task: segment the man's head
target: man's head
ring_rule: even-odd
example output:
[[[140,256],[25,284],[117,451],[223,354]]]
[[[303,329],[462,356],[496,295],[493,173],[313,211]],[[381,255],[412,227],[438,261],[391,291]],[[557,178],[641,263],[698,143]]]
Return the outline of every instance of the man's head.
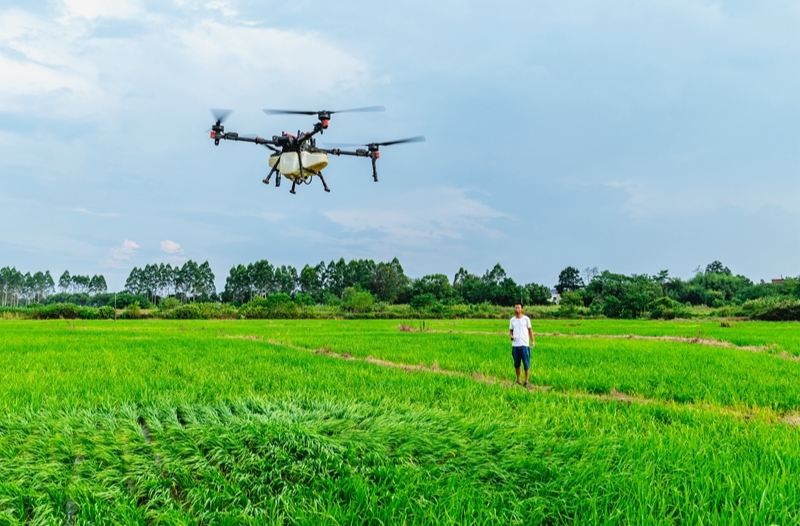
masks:
[[[518,316],[522,314],[523,306],[521,302],[517,302],[514,307],[515,313]]]

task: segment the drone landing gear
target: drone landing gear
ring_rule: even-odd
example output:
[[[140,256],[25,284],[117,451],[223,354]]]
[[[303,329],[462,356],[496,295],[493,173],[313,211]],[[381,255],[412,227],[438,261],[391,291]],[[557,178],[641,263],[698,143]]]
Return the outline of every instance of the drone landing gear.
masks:
[[[327,185],[325,181],[321,172],[317,174],[321,181],[324,187],[325,192],[330,192],[330,190]]]
[[[296,194],[295,189],[297,183],[296,180],[293,180],[292,183],[292,189],[290,191],[291,194]]]
[[[281,175],[280,172],[277,172],[276,175],[276,188],[280,186],[281,179]]]
[[[268,176],[262,181],[263,183],[268,185],[270,182],[271,178],[274,173],[278,173],[278,169],[274,168],[268,173]],[[278,180],[280,176],[278,174]],[[277,162],[276,165],[277,167]],[[279,181],[278,184],[279,186]]]

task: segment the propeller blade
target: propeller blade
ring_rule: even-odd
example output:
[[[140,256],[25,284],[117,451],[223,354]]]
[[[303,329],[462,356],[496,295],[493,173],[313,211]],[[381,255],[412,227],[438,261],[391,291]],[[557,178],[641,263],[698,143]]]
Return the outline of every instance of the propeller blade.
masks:
[[[226,121],[232,112],[234,110],[216,109],[211,109],[210,111],[215,120],[222,122]]]
[[[372,112],[385,111],[385,107],[381,105],[380,106],[376,106],[357,108],[342,110],[330,111],[331,114],[335,113],[352,112]]]
[[[392,141],[376,143],[371,143],[365,146],[372,146],[370,145],[379,146],[385,146],[397,144],[417,142],[426,142],[426,138],[423,136],[415,136],[417,137],[412,137],[404,139]]]
[[[374,146],[385,146],[397,144],[417,142],[426,142],[426,138],[423,136],[417,136],[404,139],[392,141],[371,143],[366,144],[358,143],[325,143],[325,146],[343,147]]]
[[[264,109],[263,112],[268,115],[287,114],[311,115],[315,115],[319,112],[313,111],[302,111],[286,110],[268,109]]]
[[[385,111],[385,106],[372,106],[370,107],[365,107],[331,111],[326,110],[314,111],[287,110],[273,109],[264,109],[263,112],[268,115],[287,114],[312,115],[318,115],[324,113],[330,114],[348,112],[368,112]]]

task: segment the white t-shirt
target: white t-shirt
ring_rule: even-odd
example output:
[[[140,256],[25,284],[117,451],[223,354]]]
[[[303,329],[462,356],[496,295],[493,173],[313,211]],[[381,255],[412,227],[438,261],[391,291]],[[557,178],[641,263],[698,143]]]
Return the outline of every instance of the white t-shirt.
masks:
[[[510,321],[510,331],[513,331],[514,339],[512,345],[514,347],[521,347],[519,346],[529,347],[529,335],[528,331],[531,327],[530,319],[524,315],[520,318],[512,317]]]

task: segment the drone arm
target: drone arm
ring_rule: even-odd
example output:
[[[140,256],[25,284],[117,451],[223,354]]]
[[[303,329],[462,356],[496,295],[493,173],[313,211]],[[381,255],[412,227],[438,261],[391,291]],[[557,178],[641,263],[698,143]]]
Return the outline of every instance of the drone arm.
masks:
[[[212,131],[211,136],[215,141],[224,140],[228,140],[244,142],[248,142],[260,145],[277,145],[276,141],[266,139],[259,137],[255,137],[239,136],[239,134],[235,132],[227,132],[223,133]]]
[[[347,156],[366,157],[370,157],[368,150],[359,149],[355,151],[345,151],[337,148],[335,149],[327,149],[315,148],[315,152],[316,151],[333,155],[339,156],[343,155]]]
[[[298,142],[301,144],[312,138],[314,135],[323,133],[324,128],[323,123],[319,122],[314,125],[314,129],[312,132],[308,132],[303,134],[298,138]]]

